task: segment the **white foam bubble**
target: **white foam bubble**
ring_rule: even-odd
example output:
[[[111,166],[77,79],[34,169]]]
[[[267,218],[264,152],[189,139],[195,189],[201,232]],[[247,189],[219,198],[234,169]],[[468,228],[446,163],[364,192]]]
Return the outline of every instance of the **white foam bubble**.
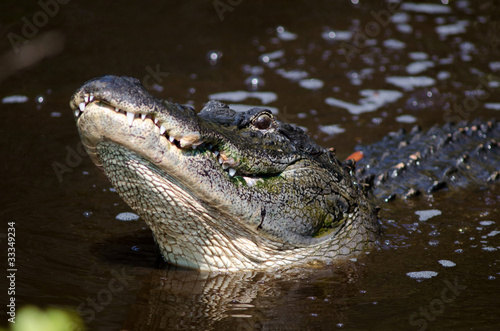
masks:
[[[391,16],[391,22],[395,24],[403,24],[408,23],[410,18],[408,14],[404,12],[398,12]]]
[[[500,71],[500,61],[496,61],[495,62],[491,62],[490,61],[489,66],[492,71]]]
[[[411,115],[401,115],[397,117],[396,116],[396,121],[402,123],[415,123],[417,120],[417,118]]]
[[[263,104],[267,104],[277,100],[277,94],[273,92],[253,92],[243,91],[234,91],[222,92],[209,95],[210,99],[227,101],[236,102],[242,101],[248,98],[255,98],[260,99]]]
[[[287,71],[281,68],[276,70],[276,73],[283,77],[284,78],[293,81],[298,81],[305,78],[309,75],[306,71],[298,70],[293,70]]]
[[[353,34],[351,31],[343,31],[327,30],[322,33],[322,38],[326,40],[332,40],[347,41],[351,39]]]
[[[309,78],[311,79],[304,79],[300,80],[299,85],[304,88],[311,90],[317,90],[323,87],[324,86],[324,82],[321,80],[313,78]]]
[[[500,103],[485,103],[484,106],[485,108],[495,110],[500,110]]]
[[[283,57],[285,54],[286,53],[282,50],[272,52],[263,54],[260,56],[260,60],[265,63],[268,63],[273,60],[276,60]]]
[[[28,97],[27,96],[19,95],[11,95],[13,96],[8,96],[3,98],[2,101],[2,103],[6,104],[19,103],[24,103],[28,101]]]
[[[413,27],[411,25],[407,24],[398,24],[397,23],[396,28],[399,32],[408,34],[413,32]]]
[[[428,54],[424,52],[411,52],[407,55],[409,55],[410,59],[417,61],[427,60],[428,58]]]
[[[417,87],[423,87],[430,86],[435,84],[435,79],[425,76],[391,76],[386,78],[386,82],[399,87],[406,91],[410,91]]]
[[[438,275],[438,273],[434,271],[418,271],[414,272],[407,272],[409,273],[405,274],[411,278],[418,279],[429,279]]]
[[[419,221],[426,221],[431,218],[442,214],[443,213],[439,210],[435,209],[431,209],[429,210],[425,210],[415,211],[415,214],[419,216]]]
[[[388,90],[363,90],[359,93],[365,98],[360,99],[359,104],[354,104],[338,99],[331,97],[325,98],[325,103],[331,106],[340,107],[348,110],[351,114],[356,115],[367,112],[372,112],[389,103],[395,102],[397,100],[402,97],[402,93],[398,91]]]
[[[439,260],[438,263],[440,263],[442,266],[447,267],[455,267],[456,265],[457,264],[449,260]]]
[[[386,48],[400,50],[400,49],[404,49],[406,46],[406,44],[405,43],[395,39],[386,39],[388,40],[384,40],[383,44]]]
[[[278,34],[278,38],[285,41],[293,40],[297,39],[297,34],[287,31],[283,31],[279,33]]]
[[[406,67],[406,71],[410,74],[412,75],[419,74],[423,72],[429,68],[434,67],[434,62],[430,61],[418,61],[411,63]]]
[[[332,136],[338,134],[345,132],[345,129],[336,124],[332,124],[334,125],[321,125],[319,126],[319,130],[324,133]]]
[[[466,28],[469,24],[469,22],[464,20],[462,20],[453,24],[445,25],[441,25],[436,27],[436,31],[440,36],[445,37],[451,35],[461,34],[466,32]]]
[[[451,8],[447,6],[435,4],[427,4],[407,3],[402,3],[400,8],[404,11],[408,11],[421,13],[432,14],[446,14],[451,13]]]
[[[135,221],[139,219],[139,217],[137,214],[130,212],[125,212],[118,214],[116,217],[117,220],[124,221]]]
[[[439,80],[443,80],[447,79],[452,75],[449,72],[445,71],[440,71],[437,75],[437,79]]]

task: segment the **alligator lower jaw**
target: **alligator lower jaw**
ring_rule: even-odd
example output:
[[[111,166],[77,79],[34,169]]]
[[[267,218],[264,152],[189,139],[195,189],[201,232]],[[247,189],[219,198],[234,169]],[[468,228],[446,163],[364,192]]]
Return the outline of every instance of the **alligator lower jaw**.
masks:
[[[112,142],[103,142],[98,145],[97,149],[102,158],[103,166],[112,184],[123,199],[138,213],[151,229],[164,259],[170,263],[178,266],[210,271],[217,270],[230,270],[253,269],[257,267],[254,260],[247,257],[242,248],[255,252],[258,247],[250,240],[245,241],[238,237],[238,233],[246,233],[247,237],[253,235],[246,229],[241,227],[236,220],[228,219],[217,210],[204,202],[183,185],[141,156],[123,147]]]

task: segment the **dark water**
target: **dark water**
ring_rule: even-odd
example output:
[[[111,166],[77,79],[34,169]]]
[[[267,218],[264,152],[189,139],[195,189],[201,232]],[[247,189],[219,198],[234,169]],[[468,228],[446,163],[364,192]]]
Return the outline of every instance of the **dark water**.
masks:
[[[33,1],[2,2],[0,6],[0,93],[1,175],[0,200],[2,261],[7,261],[7,222],[16,222],[16,308],[29,304],[77,309],[91,330],[215,329],[220,330],[424,329],[491,330],[500,328],[500,190],[498,185],[441,193],[407,202],[397,201],[382,205],[382,216],[385,232],[380,248],[345,265],[276,273],[211,274],[158,266],[155,245],[143,221],[117,221],[117,214],[130,211],[87,157],[79,154],[79,137],[67,102],[75,89],[86,80],[104,74],[126,75],[140,78],[157,96],[200,107],[215,93],[229,92],[217,98],[237,98],[227,103],[273,107],[282,119],[301,125],[325,147],[335,146],[340,156],[347,156],[356,145],[373,143],[391,131],[417,124],[425,128],[451,120],[500,117],[500,5],[495,1],[433,1],[437,7],[387,1],[321,1],[305,3],[279,1],[129,2],[70,1],[64,4],[48,0],[42,5]],[[407,273],[432,270],[430,279],[413,279]],[[435,210],[441,213],[423,222],[417,212]],[[8,285],[3,276],[0,290],[6,303]],[[2,98],[18,95],[16,104]],[[271,94],[249,94],[235,91],[267,92]],[[7,316],[2,312],[1,325],[7,325]]]

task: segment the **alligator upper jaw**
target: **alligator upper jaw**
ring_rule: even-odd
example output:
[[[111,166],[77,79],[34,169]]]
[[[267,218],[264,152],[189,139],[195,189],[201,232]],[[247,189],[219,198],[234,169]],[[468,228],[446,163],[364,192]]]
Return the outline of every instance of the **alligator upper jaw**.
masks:
[[[93,161],[99,167],[103,166],[96,151],[96,146],[102,141],[111,141],[136,153],[167,171],[175,171],[186,155],[197,153],[204,154],[206,158],[213,160],[216,170],[230,177],[236,176],[237,170],[233,167],[238,164],[231,158],[220,152],[217,146],[211,143],[202,141],[199,134],[190,133],[174,136],[169,133],[154,114],[149,114],[126,111],[100,101],[93,94],[83,96],[83,99],[74,110],[74,114],[83,143]],[[256,178],[242,177],[250,183],[254,183]]]
[[[105,106],[118,112],[126,115],[128,125],[132,126],[134,119],[140,117],[143,121],[147,118],[153,121],[158,127],[160,131],[160,135],[164,135],[172,141],[176,140],[181,148],[187,148],[191,147],[195,148],[203,143],[200,134],[200,129],[196,114],[194,110],[164,101],[158,99],[153,96],[142,86],[138,80],[127,77],[105,76],[90,81],[83,85],[73,96],[70,102],[70,107],[73,109],[75,117],[78,118],[88,105],[97,102],[101,106]]]
[[[120,86],[120,80],[130,78],[113,76],[108,85],[102,83],[102,78],[96,83],[91,81],[80,88],[73,96],[70,105],[74,113],[82,140],[95,164],[100,167],[101,163],[95,151],[96,145],[104,139],[113,141],[124,146],[150,160],[154,163],[160,163],[165,152],[186,153],[191,153],[196,150],[201,150],[211,152],[211,157],[217,161],[226,174],[232,177],[236,175],[238,162],[219,150],[216,142],[202,139],[194,111],[155,98],[145,91],[141,85],[137,85],[135,91],[145,95],[146,102],[138,103],[135,98],[127,100],[123,98],[116,100],[117,94],[111,100],[107,89],[113,88],[119,90],[116,85]],[[184,119],[187,111],[191,113],[187,120],[179,121],[176,117],[177,113],[182,112]],[[244,177],[252,182],[252,178]]]

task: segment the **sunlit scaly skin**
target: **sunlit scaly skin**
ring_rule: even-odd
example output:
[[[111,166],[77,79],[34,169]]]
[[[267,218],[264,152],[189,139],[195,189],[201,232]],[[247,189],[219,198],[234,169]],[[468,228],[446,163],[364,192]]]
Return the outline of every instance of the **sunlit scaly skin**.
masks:
[[[103,170],[119,194],[150,226],[165,259],[172,264],[205,270],[238,270],[271,268],[279,266],[308,263],[317,260],[326,262],[358,253],[373,245],[380,230],[375,209],[351,176],[333,154],[315,144],[301,129],[279,121],[267,110],[253,109],[243,113],[237,113],[218,102],[211,102],[198,114],[189,108],[155,98],[149,94],[137,80],[125,77],[106,76],[86,82],[74,95],[70,104],[74,112],[82,141],[95,164]]]

